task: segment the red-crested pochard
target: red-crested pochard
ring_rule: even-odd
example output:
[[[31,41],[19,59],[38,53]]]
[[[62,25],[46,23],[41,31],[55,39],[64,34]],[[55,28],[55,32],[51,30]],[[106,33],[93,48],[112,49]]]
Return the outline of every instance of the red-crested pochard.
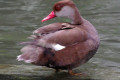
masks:
[[[85,63],[91,58],[93,57],[97,50],[99,46],[99,39],[98,34],[96,30],[92,24],[88,21],[83,18],[80,14],[77,8],[74,3],[70,0],[64,0],[57,2],[53,7],[53,11],[45,18],[42,21],[42,22],[46,21],[55,17],[63,17],[71,19],[72,22],[71,23],[63,22],[54,23],[41,27],[34,31],[33,30],[33,35],[29,38],[32,38],[32,40],[28,42],[24,42],[20,44],[22,44],[27,45],[21,49],[22,54],[17,57],[18,62],[19,61],[23,61],[27,63],[30,63],[41,66],[45,66],[56,69],[56,70],[63,69],[67,69],[70,74],[75,75],[72,71],[72,69],[77,67]],[[37,34],[39,35],[36,35]]]

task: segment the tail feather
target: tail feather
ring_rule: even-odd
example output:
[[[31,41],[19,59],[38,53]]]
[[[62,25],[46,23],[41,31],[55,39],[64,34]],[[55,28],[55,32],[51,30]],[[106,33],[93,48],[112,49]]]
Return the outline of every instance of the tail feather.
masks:
[[[23,61],[27,63],[31,63],[35,62],[39,60],[39,56],[42,55],[44,50],[40,47],[38,47],[34,45],[28,45],[24,47],[21,49],[21,52],[24,53],[18,56],[17,57],[18,62],[19,61]]]
[[[35,40],[32,41],[22,42],[21,41],[20,45],[37,45],[37,41]]]

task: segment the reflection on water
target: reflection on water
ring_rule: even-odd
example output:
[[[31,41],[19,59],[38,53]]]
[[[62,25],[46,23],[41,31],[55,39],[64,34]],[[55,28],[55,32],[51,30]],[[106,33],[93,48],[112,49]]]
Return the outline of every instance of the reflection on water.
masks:
[[[95,72],[98,77],[99,75],[98,79],[102,77],[99,76],[106,76],[106,79],[111,77],[114,78],[119,79],[120,77],[120,34],[120,26],[119,28],[120,22],[120,9],[119,11],[120,5],[119,6],[120,0],[74,0],[74,1],[77,5],[80,11],[82,16],[91,22],[97,29],[98,30],[101,41],[101,44],[99,49],[97,53],[94,58],[91,59],[87,64],[83,65],[83,68],[77,68],[77,70],[85,72],[86,68],[90,75],[90,76],[94,76],[94,74]],[[33,30],[41,26],[46,25],[50,23],[62,21],[69,21],[69,20],[61,18],[56,18],[54,19],[41,24],[41,19],[46,16],[49,12],[51,12],[54,2],[59,1],[57,0],[53,0],[51,1],[45,0],[0,0],[0,64],[12,64],[16,65],[19,64],[23,64],[28,65],[26,64],[21,62],[17,62],[16,60],[16,56],[20,54],[20,51],[19,51],[22,46],[19,45],[19,41],[20,42],[28,40],[26,38],[30,35]],[[66,77],[66,79],[64,80],[70,79]],[[63,77],[64,77],[64,75],[60,75]],[[93,66],[93,70],[92,68]]]

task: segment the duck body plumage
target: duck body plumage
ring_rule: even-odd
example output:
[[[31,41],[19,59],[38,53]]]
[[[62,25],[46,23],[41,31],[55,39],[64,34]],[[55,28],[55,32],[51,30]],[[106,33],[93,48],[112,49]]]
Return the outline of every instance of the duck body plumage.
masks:
[[[65,23],[55,23],[44,26],[39,28],[32,33],[34,33],[40,34],[38,35],[32,35],[32,40],[28,42],[24,42],[20,44],[25,44],[25,45],[21,50],[21,52],[24,54],[19,55],[17,59],[19,60],[17,61],[24,61],[28,63],[30,63],[41,66],[45,66],[56,69],[65,69],[69,70],[77,67],[86,62],[93,57],[97,50],[99,46],[99,42],[100,42],[97,31],[96,30],[92,24],[88,21],[83,18],[80,19],[82,19],[82,23],[80,24],[74,24],[63,22]],[[50,47],[55,45],[62,45],[62,48],[58,50],[56,50],[52,47]]]
[[[50,24],[46,26],[40,28],[34,31],[38,31],[39,34],[40,32],[42,36],[40,37],[37,35],[35,39],[28,44],[23,49],[22,47],[21,51],[23,54],[22,53],[21,57],[24,61],[29,63],[29,62],[37,65],[51,67],[57,69],[71,69],[76,67],[88,61],[96,52],[99,46],[99,39],[96,31],[92,24],[90,23],[86,20],[83,21],[85,22],[81,25],[72,25],[68,23],[65,23],[73,27],[71,28],[65,28],[64,30],[62,23],[56,23]],[[41,40],[42,39],[47,40],[49,43],[52,42],[60,44],[64,46],[66,46],[66,48],[61,50],[57,51],[47,48],[46,48],[39,46],[39,40]],[[32,43],[34,44],[31,44]]]

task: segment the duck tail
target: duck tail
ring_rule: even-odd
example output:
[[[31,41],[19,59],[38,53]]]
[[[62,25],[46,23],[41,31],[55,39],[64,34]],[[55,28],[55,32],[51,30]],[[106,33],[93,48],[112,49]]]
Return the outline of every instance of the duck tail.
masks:
[[[36,63],[39,59],[41,55],[42,57],[42,55],[44,51],[45,50],[41,47],[40,47],[33,45],[26,45],[26,46],[21,49],[22,54],[18,56],[17,57],[18,62],[19,61],[23,61],[27,63]],[[29,43],[30,44],[32,43],[27,42],[27,44]],[[26,44],[26,43],[25,42],[25,44]]]

